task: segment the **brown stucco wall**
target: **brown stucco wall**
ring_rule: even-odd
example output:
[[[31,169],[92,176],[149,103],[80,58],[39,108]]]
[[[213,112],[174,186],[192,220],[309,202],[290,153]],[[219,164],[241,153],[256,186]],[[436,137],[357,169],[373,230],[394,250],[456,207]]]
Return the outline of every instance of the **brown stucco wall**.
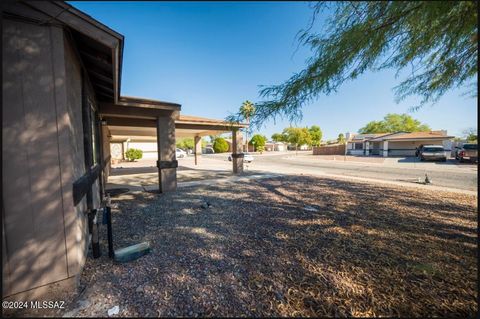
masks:
[[[345,153],[345,145],[330,145],[332,146],[327,146],[313,147],[313,155],[344,155]]]

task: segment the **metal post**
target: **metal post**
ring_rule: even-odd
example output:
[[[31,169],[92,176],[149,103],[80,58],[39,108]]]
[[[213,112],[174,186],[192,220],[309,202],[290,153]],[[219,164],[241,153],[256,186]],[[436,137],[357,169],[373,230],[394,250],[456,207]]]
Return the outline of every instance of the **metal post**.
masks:
[[[112,229],[111,208],[111,200],[109,195],[107,195],[107,203],[105,208],[105,212],[107,221],[107,230],[108,246],[108,250],[109,258],[114,258],[113,237]]]
[[[158,178],[159,192],[161,193],[163,192],[162,185],[162,174],[160,166],[162,148],[161,139],[161,122],[160,118],[157,118],[157,125],[156,129],[157,137],[157,160]]]
[[[101,256],[101,252],[99,242],[99,232],[98,225],[97,210],[95,209],[89,213],[89,222],[90,230],[92,238],[92,250],[93,258],[98,258]]]

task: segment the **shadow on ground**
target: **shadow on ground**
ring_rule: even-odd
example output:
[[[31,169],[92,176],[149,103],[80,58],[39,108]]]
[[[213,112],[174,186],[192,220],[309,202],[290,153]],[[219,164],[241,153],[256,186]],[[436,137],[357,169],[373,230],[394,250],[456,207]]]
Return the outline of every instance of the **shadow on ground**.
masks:
[[[85,290],[77,300],[86,300],[92,305],[77,312],[78,316],[106,316],[107,309],[119,304],[121,316],[455,316],[468,317],[476,314],[477,260],[476,240],[477,210],[475,197],[446,193],[437,193],[308,177],[277,177],[229,186],[213,186],[187,187],[173,193],[159,194],[133,192],[114,197],[113,223],[115,248],[146,241],[151,243],[154,252],[131,263],[117,265],[106,257],[106,234],[102,228],[102,247],[105,254],[99,259],[88,259],[81,281]],[[212,205],[207,210],[201,207],[206,201]]]

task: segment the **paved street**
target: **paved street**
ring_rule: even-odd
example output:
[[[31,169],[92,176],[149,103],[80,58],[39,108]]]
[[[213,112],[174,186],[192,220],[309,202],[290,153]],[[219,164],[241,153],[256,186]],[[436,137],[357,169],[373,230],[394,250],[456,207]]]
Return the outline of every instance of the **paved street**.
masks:
[[[477,192],[477,165],[468,163],[459,163],[451,159],[445,163],[433,162],[419,162],[412,158],[380,158],[348,157],[338,156],[334,159],[330,156],[314,156],[306,152],[299,152],[297,156],[293,151],[286,153],[265,153],[261,155],[255,155],[254,163],[245,163],[245,172],[251,176],[258,173],[266,174],[327,175],[333,177],[368,179],[372,181],[382,181],[392,183],[402,183],[406,185],[419,186],[418,179],[424,180],[427,174],[433,186],[461,190]],[[199,165],[195,166],[192,156],[178,159],[179,163],[177,174],[179,183],[223,178],[231,176],[232,163],[227,160],[228,154],[213,154],[211,155],[202,155],[199,161]],[[154,160],[142,160],[132,163],[122,163],[114,167],[124,167],[113,170],[109,182],[113,188],[127,185],[140,189],[145,186],[155,186],[158,182],[158,175]]]
[[[345,162],[342,155],[333,160],[324,160],[320,157],[302,153],[295,156],[295,152],[283,154],[270,154],[256,155],[253,163],[246,165],[247,170],[260,171],[266,171],[272,173],[277,173],[320,174],[326,174],[358,177],[390,181],[408,182],[415,183],[420,177],[423,181],[426,173],[433,185],[451,188],[477,191],[477,165],[468,163],[459,163],[452,159],[448,160],[447,163],[433,162],[419,162],[412,158],[388,158],[383,162],[357,162],[351,158]],[[226,165],[226,169],[230,168],[230,163],[226,160],[227,155],[216,154],[202,156],[203,161],[209,161],[211,166],[215,161],[218,166]]]

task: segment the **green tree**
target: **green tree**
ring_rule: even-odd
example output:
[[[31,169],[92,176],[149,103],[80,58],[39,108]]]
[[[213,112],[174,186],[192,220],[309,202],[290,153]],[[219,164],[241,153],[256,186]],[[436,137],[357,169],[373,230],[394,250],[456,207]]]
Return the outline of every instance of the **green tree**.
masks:
[[[247,153],[248,151],[248,134],[250,127],[250,120],[254,114],[255,112],[255,107],[253,103],[248,100],[247,100],[242,103],[242,105],[239,111],[243,119],[245,119],[248,125],[246,129]]]
[[[274,142],[284,142],[285,140],[285,136],[283,134],[279,133],[274,133],[271,137]]]
[[[466,138],[467,142],[472,143],[476,143],[478,140],[478,133],[477,129],[471,128],[468,129],[463,132],[463,133]]]
[[[363,127],[359,130],[359,133],[364,133],[362,134],[371,133],[385,133],[389,132],[384,122],[382,121],[372,121],[368,123]]]
[[[346,140],[343,133],[341,133],[338,136],[337,141],[339,144],[343,144],[347,141]]]
[[[229,145],[225,139],[221,137],[217,137],[214,142],[213,144],[213,148],[216,154],[217,153],[223,153],[228,151],[229,147]]]
[[[319,146],[321,142],[322,136],[322,132],[319,126],[313,125],[308,129],[311,139],[311,146]]]
[[[431,130],[429,126],[420,122],[409,115],[405,114],[387,114],[382,121],[372,121],[368,123],[363,127],[359,131],[359,133],[367,134],[368,133],[385,133],[403,131],[410,132],[425,131],[429,131]]]
[[[250,141],[251,144],[254,145],[255,150],[256,148],[257,150],[259,146],[260,147],[264,148],[265,144],[266,144],[267,138],[264,136],[259,134],[255,134]]]
[[[176,146],[177,148],[186,149],[193,149],[194,147],[194,139],[192,138],[181,138],[176,141]]]
[[[295,145],[296,155],[298,152],[298,146],[306,144],[311,145],[311,137],[309,132],[307,128],[289,127],[290,128],[285,128],[283,131],[283,135],[286,136],[286,141],[291,144]]]
[[[211,143],[213,143],[215,140],[216,139],[221,136],[219,135],[208,135],[209,138]]]
[[[477,78],[478,26],[477,21],[478,1],[339,1],[333,2],[321,1],[316,3],[310,25],[298,33],[299,45],[309,46],[314,55],[308,60],[306,68],[295,74],[283,84],[264,87],[259,94],[266,100],[256,104],[255,118],[252,124],[261,125],[265,120],[279,116],[286,117],[292,121],[302,118],[302,107],[318,98],[322,94],[329,94],[337,91],[344,82],[355,79],[364,72],[392,68],[405,77],[395,88],[396,101],[398,102],[409,96],[416,95],[421,97],[420,104],[412,108],[415,109],[429,103],[434,103],[449,90],[459,87],[464,88],[473,97],[477,96]],[[332,9],[325,26],[315,26],[317,15],[325,9]]]

